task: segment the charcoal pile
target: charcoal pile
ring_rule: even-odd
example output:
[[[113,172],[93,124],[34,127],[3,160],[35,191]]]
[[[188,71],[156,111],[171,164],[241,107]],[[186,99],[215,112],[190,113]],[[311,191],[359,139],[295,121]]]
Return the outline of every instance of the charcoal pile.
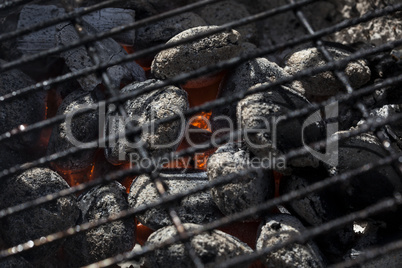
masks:
[[[397,0],[253,1],[235,0],[207,1],[176,0],[84,1],[13,1],[0,1],[0,267],[79,267],[87,265],[145,268],[173,266],[182,267],[315,267],[340,266],[399,267],[402,262],[402,221],[400,217],[402,200],[402,2]]]

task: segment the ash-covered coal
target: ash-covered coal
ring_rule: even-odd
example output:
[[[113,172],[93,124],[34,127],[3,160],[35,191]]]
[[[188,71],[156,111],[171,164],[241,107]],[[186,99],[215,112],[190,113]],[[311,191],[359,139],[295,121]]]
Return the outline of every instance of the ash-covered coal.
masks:
[[[52,134],[50,138],[47,152],[48,155],[63,152],[72,148],[82,146],[86,143],[92,142],[97,140],[99,136],[99,115],[98,111],[92,109],[87,113],[78,116],[74,116],[74,113],[90,106],[100,101],[102,96],[98,91],[90,92],[79,90],[74,91],[65,98],[58,109],[57,115],[69,115],[64,122],[53,127]],[[53,163],[59,171],[77,171],[85,169],[89,167],[93,164],[94,159],[97,148],[97,146],[78,154],[71,155],[65,158],[57,160]]]
[[[256,206],[273,197],[274,193],[274,181],[272,173],[268,170],[251,172],[243,176],[239,175],[233,182],[217,187],[211,189],[211,193],[214,201],[224,215],[229,215],[246,210],[251,207]],[[223,146],[219,147],[217,151],[208,159],[207,168],[208,177],[210,181],[219,180],[220,176],[235,175],[243,170],[251,168],[252,158],[250,151],[243,141],[237,143],[229,143]],[[258,218],[259,214],[254,216]]]
[[[310,267],[325,267],[325,264],[321,255],[317,247],[314,243],[310,242],[306,244],[296,244],[296,243],[288,245],[278,250],[269,253],[264,257],[263,262],[267,267]],[[301,222],[296,218],[287,214],[279,214],[277,215],[267,216],[265,221],[262,225],[260,230],[256,248],[258,250],[262,250],[267,247],[273,246],[279,243],[283,243],[294,235],[300,234],[305,228]]]
[[[74,226],[79,216],[79,210],[75,196],[63,197],[49,203],[37,206],[34,208],[14,214],[2,219],[0,223],[2,236],[3,236],[8,247],[13,246],[57,232],[62,231],[70,227]],[[7,178],[0,183],[2,190],[0,194],[0,210],[23,203],[34,200],[38,198],[64,190],[69,188],[68,184],[55,172],[46,168],[34,168],[14,177]],[[63,240],[59,240],[36,248],[21,254],[25,259],[34,264],[39,262],[56,252],[63,242]]]
[[[135,242],[135,229],[134,220],[131,216],[122,220],[114,221],[89,230],[67,239],[65,243],[64,248],[68,255],[72,266],[80,266],[85,265],[111,257],[123,252],[130,251],[134,246]],[[116,181],[108,184],[96,186],[87,192],[81,195],[78,199],[78,205],[81,212],[80,217],[77,224],[90,223],[95,222],[100,219],[114,215],[128,209],[127,195],[124,187]]]
[[[181,121],[177,120],[159,125],[153,122],[170,116],[181,115],[188,109],[188,104],[187,93],[183,90],[174,86],[167,86],[160,89],[155,90],[132,99],[125,102],[124,107],[128,114],[128,118],[125,120],[119,116],[114,106],[110,106],[107,116],[107,133],[118,136],[114,142],[113,140],[105,150],[105,154],[109,162],[116,165],[129,161],[140,161],[142,158],[138,150],[139,146],[145,146],[151,157],[156,157],[175,150],[179,144],[185,127]],[[131,93],[159,83],[160,81],[152,79],[144,82],[133,83],[125,87],[120,91],[123,93]],[[139,126],[150,123],[154,126],[143,130],[141,134],[141,140],[137,142],[131,135],[126,135],[126,131],[130,129],[130,125]]]
[[[169,49],[164,50],[158,53],[152,63],[151,68],[152,74],[159,79],[168,79],[185,72],[191,72],[203,67],[216,64],[221,61],[229,59],[238,55],[241,51],[240,40],[240,34],[234,30],[218,33],[212,35],[189,43],[180,45]],[[183,31],[169,40],[167,44],[179,41],[184,39],[189,38],[216,28],[218,26],[200,26]],[[188,84],[187,87],[195,88],[209,85],[207,80],[200,78],[200,81],[194,81],[193,84]]]
[[[213,200],[211,194],[207,191],[191,195],[184,198],[177,204],[172,204],[178,214],[179,217],[183,223],[189,223],[202,224],[214,221],[220,218],[222,215]],[[160,177],[167,189],[167,194],[172,195],[181,193],[207,184],[208,180],[203,173],[180,174],[162,173]],[[155,202],[160,198],[155,187],[149,176],[145,175],[141,175],[134,180],[131,186],[129,197],[129,201],[130,207],[137,208],[141,206]],[[173,225],[168,214],[167,214],[165,205],[160,207],[153,208],[140,215],[136,215],[136,218],[144,225],[152,229],[156,230],[166,226]]]
[[[259,83],[272,82],[284,77],[288,76],[288,73],[275,63],[271,62],[264,58],[256,58],[242,64],[229,72],[224,78],[220,86],[218,98],[225,98],[241,92],[247,91],[251,87]],[[237,101],[221,107],[218,107],[213,110],[211,120],[213,131],[230,127],[228,120],[213,119],[219,116],[228,116],[235,125],[237,123],[236,114]],[[236,128],[238,126],[232,126]]]
[[[252,252],[252,249],[234,237],[219,230],[215,230],[198,235],[190,239],[190,244],[198,257],[206,267],[212,267],[221,261],[227,260],[236,256]],[[144,259],[144,265],[147,267],[160,267],[173,266],[180,268],[195,267],[195,266],[185,249],[184,245],[179,243],[155,251],[147,255]],[[145,245],[157,245],[177,235],[176,227],[172,226],[168,226],[158,230],[149,237]],[[184,224],[185,230],[195,230],[202,226],[188,223]],[[244,267],[241,264],[233,267]]]

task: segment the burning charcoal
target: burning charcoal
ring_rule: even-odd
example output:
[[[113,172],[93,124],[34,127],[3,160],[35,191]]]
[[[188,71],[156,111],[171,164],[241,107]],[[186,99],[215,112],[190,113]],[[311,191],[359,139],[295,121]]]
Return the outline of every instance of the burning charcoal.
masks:
[[[115,88],[119,88],[122,83],[130,83],[134,81],[145,81],[145,72],[139,65],[134,62],[130,62],[118,65],[107,68],[107,72],[111,80],[112,84]],[[95,46],[98,52],[98,55],[102,63],[106,63],[112,61],[125,57],[127,54],[121,46],[111,38],[110,38],[95,42]],[[94,65],[91,60],[84,47],[79,47],[79,48],[66,51],[66,52],[61,53],[61,57],[64,58],[67,65],[71,71],[77,71]],[[67,45],[72,42],[79,40],[79,38],[72,24],[64,23],[57,26],[57,32],[56,37],[58,45]],[[101,80],[94,73],[77,80],[85,91],[90,91],[100,84]],[[89,25],[85,25],[85,28],[91,33],[96,33],[96,30]]]
[[[103,8],[105,9],[98,10],[91,13],[82,17],[84,24],[84,26],[89,25],[94,28],[98,32],[105,32],[109,31],[114,28],[117,27],[132,23],[135,21],[135,10],[116,8]],[[135,40],[135,30],[131,30],[112,36],[116,41],[127,45],[133,45]]]
[[[244,6],[234,1],[223,1],[218,3],[206,6],[199,10],[198,13],[209,25],[221,25],[248,17],[250,14]],[[250,40],[254,41],[256,37],[256,28],[254,24],[247,24],[236,29],[240,33],[243,40]]]
[[[204,233],[193,237],[190,241],[191,245],[195,252],[195,253],[206,267],[211,267],[218,262],[227,260],[236,256],[249,253],[253,251],[246,244],[234,237],[221,231],[213,230],[208,233]],[[156,250],[144,257],[145,267],[164,267],[173,266],[179,268],[196,267],[187,253],[183,244],[176,244],[171,246]],[[149,237],[145,245],[158,245],[175,236],[177,232],[174,226],[170,226],[158,230]],[[188,230],[195,230],[202,226],[188,223],[183,226]],[[237,265],[233,267],[244,267],[244,265]]]
[[[138,145],[145,145],[151,157],[161,156],[165,153],[175,150],[179,144],[184,130],[184,122],[178,120],[157,126],[155,125],[150,129],[143,129],[141,136],[141,142],[133,143],[133,138],[125,135],[128,125],[118,116],[113,105],[109,109],[107,125],[109,129],[107,130],[110,135],[121,135],[115,139],[105,151],[105,155],[110,163],[118,165],[125,161],[139,161]],[[124,106],[128,114],[128,121],[137,126],[147,123],[151,123],[164,118],[176,115],[181,115],[188,107],[187,93],[183,90],[173,86],[168,86],[142,95],[134,99],[126,101]],[[133,83],[123,88],[121,93],[128,93],[140,90],[158,83],[158,80],[146,80],[148,81],[137,83]]]
[[[303,125],[307,122],[304,121],[307,116],[288,120],[281,120],[281,116],[294,110],[308,106],[309,102],[302,96],[298,93],[285,86],[281,86],[266,91],[248,96],[239,102],[237,106],[237,116],[238,124],[246,133],[246,144],[252,153],[262,158],[267,157],[271,158],[289,150],[301,147],[306,144],[319,139],[321,136],[320,118],[312,114],[313,118],[309,118],[313,122],[309,125]],[[292,164],[298,166],[303,166],[316,165],[307,157],[304,157],[293,160]],[[305,140],[302,141],[303,130]],[[262,85],[260,83],[254,86],[257,87]],[[248,90],[253,90],[253,87]]]
[[[65,98],[58,110],[57,115],[65,115],[69,114],[72,116],[59,125],[54,126],[48,147],[48,155],[65,151],[74,147],[79,147],[89,142],[96,141],[99,136],[99,131],[98,127],[99,121],[99,115],[97,110],[92,110],[85,114],[73,117],[73,113],[94,104],[98,102],[100,98],[95,91],[90,93],[78,90],[72,93]],[[59,172],[72,171],[76,171],[83,170],[91,166],[93,162],[97,148],[93,148],[54,162],[55,167]]]
[[[56,201],[38,206],[28,210],[11,215],[1,220],[1,231],[9,246],[13,246],[57,232],[62,231],[74,225],[79,216],[79,210],[74,196],[60,198]],[[0,198],[0,208],[3,209],[42,197],[68,188],[68,185],[57,173],[45,168],[35,168],[24,172],[18,176],[12,178],[8,178],[0,183],[2,191]],[[60,247],[62,240],[56,242],[38,247],[23,254],[24,258],[31,262],[37,262],[51,255]]]
[[[37,92],[0,104],[0,130],[1,134],[16,128],[23,129],[27,126],[45,119],[46,105],[45,101],[46,97],[46,92]],[[32,158],[29,151],[38,141],[40,137],[40,131],[34,131],[8,140],[0,143],[0,170],[12,167],[17,164],[21,164]],[[15,69],[0,74],[0,96],[4,96],[22,88],[32,85],[36,82],[19,70]],[[7,62],[0,60],[1,65]]]
[[[316,246],[311,242],[305,244],[292,244],[284,247],[276,251],[268,253],[265,257],[263,262],[268,267],[325,267],[321,256]],[[273,246],[286,241],[294,235],[298,235],[305,229],[301,222],[296,218],[287,214],[280,214],[267,217],[261,228],[257,243],[256,250],[262,250],[265,248]]]
[[[147,48],[156,45],[165,43],[174,36],[185,30],[199,26],[205,26],[206,22],[200,17],[196,14],[191,12],[186,12],[188,13],[183,13],[145,26],[137,30],[136,35],[135,47],[141,49]]]
[[[389,116],[393,116],[402,112],[402,105],[384,105],[383,107],[376,109],[373,110],[370,114],[370,116],[377,117],[384,119],[388,118]],[[394,121],[389,124],[396,133],[398,135],[402,138],[402,120],[397,120],[399,121]]]
[[[339,205],[338,196],[338,192],[327,190],[316,192],[302,198],[291,201],[287,208],[291,211],[293,215],[297,215],[303,222],[313,226],[319,226],[329,221],[346,214],[346,211]],[[318,241],[320,248],[327,258],[336,262],[341,260],[347,250],[351,248],[355,236],[353,232],[353,226],[350,224],[319,237]],[[281,195],[302,189],[310,185],[328,177],[328,174],[320,169],[307,168],[297,175],[292,175],[281,179],[280,188]]]
[[[335,95],[344,88],[343,84],[336,78],[332,72],[328,71],[315,75],[302,78],[298,83],[298,88],[305,96],[330,96]],[[326,62],[317,48],[306,48],[293,53],[293,54],[288,57],[285,70],[293,75],[308,68],[312,68],[322,66],[326,64]],[[370,80],[371,72],[367,64],[364,60],[359,60],[357,61],[350,62],[344,70],[351,84],[354,88],[358,88],[365,84]],[[339,44],[335,44],[327,48],[335,60],[340,60],[350,55],[350,51],[341,48]]]
[[[184,72],[190,72],[209,65],[213,65],[221,61],[226,60],[238,55],[241,51],[241,47],[239,43],[240,35],[237,31],[233,30],[229,32],[218,33],[196,41],[165,50],[158,53],[152,63],[151,70],[155,77],[159,79],[168,79],[183,73]],[[167,42],[168,44],[204,33],[216,28],[218,26],[201,26],[186,30],[175,36]],[[195,85],[187,85],[190,87],[200,87],[210,85],[205,83],[201,85],[195,82]],[[205,81],[201,78],[201,82]]]
[[[353,177],[353,179],[340,185],[338,190],[340,195],[339,200],[343,201],[346,208],[353,211],[362,209],[368,206],[376,203],[383,199],[388,198],[393,196],[394,192],[400,192],[402,189],[402,183],[400,178],[394,169],[390,166],[383,166],[367,172],[363,172]],[[339,148],[338,152],[339,158],[339,162],[337,166],[330,169],[332,175],[340,174],[353,169],[359,168],[368,163],[375,163],[387,156],[387,152],[385,151],[376,137],[370,134],[362,134],[362,135],[350,138],[339,143]],[[394,213],[387,213],[384,217],[390,216]]]
[[[210,192],[199,192],[199,193],[185,197],[176,208],[178,215],[183,222],[200,224],[214,221],[221,217],[221,213],[213,201]],[[204,173],[186,174],[178,174],[162,173],[160,175],[168,189],[167,193],[171,195],[178,194],[209,183]],[[131,207],[136,208],[157,201],[159,197],[154,184],[147,175],[142,175],[135,179],[131,187],[129,197],[129,203]],[[173,224],[164,207],[158,207],[149,210],[141,215],[136,215],[137,219],[144,225],[155,230]]]
[[[241,176],[231,183],[211,189],[213,199],[224,215],[230,215],[242,211],[259,204],[273,197],[274,193],[274,182],[272,174],[265,170],[263,175],[256,172],[251,172],[245,176]],[[222,176],[233,174],[251,167],[255,162],[248,149],[242,141],[238,143],[229,143],[219,148],[208,160],[207,167],[208,177],[210,181],[217,180]]]
[[[126,219],[111,222],[89,230],[67,239],[64,248],[73,261],[75,267],[77,265],[81,266],[92,263],[131,250],[135,243],[135,227],[133,218],[126,218]],[[127,196],[125,189],[122,185],[117,182],[113,182],[109,184],[97,186],[93,188],[78,198],[81,216],[77,224],[92,223],[102,218],[106,218],[128,209]]]
[[[219,98],[225,98],[247,90],[256,84],[272,81],[289,75],[284,70],[275,63],[271,62],[264,58],[256,58],[245,63],[239,66],[229,73],[221,85],[220,89]],[[223,115],[229,117],[232,123],[236,125],[236,110],[237,102],[235,102],[213,110],[212,124],[212,128],[216,130],[230,127],[228,120],[215,120],[214,117]]]

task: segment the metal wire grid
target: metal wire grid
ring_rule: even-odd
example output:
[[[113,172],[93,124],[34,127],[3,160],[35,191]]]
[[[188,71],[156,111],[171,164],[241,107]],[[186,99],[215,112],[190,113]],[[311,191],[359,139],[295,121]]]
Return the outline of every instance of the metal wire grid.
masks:
[[[319,38],[346,28],[402,9],[401,4],[372,12],[360,18],[348,20],[316,32],[310,26],[299,7],[316,1],[291,1],[290,4],[251,16],[239,21],[226,24],[213,31],[170,45],[162,45],[141,51],[109,64],[98,63],[96,52],[91,55],[95,63],[93,67],[45,81],[0,97],[0,103],[9,101],[22,95],[49,88],[53,85],[95,72],[101,75],[107,85],[106,68],[144,56],[183,43],[202,38],[208,35],[292,10],[293,10],[310,34],[293,41],[266,48],[246,56],[236,58],[175,77],[133,94],[117,94],[112,87],[107,87],[110,98],[104,103],[95,104],[94,108],[111,103],[118,103],[169,84],[183,83],[189,79],[203,75],[213,71],[235,66],[250,59],[271,53],[277,49],[289,47],[313,40],[322,53],[327,56],[328,64],[322,67],[305,70],[297,75],[279,80],[269,85],[262,86],[251,92],[240,93],[230,98],[216,100],[188,110],[187,116],[241,99],[247,95],[262,91],[307,76],[333,69],[348,90],[348,94],[339,95],[325,102],[314,104],[286,115],[287,119],[302,116],[335,101],[342,102],[371,93],[378,89],[401,82],[402,75],[385,80],[381,83],[365,87],[357,92],[353,90],[341,71],[350,61],[383,51],[388,51],[402,44],[402,39],[371,49],[357,52],[341,61],[333,62]],[[401,170],[402,156],[389,150],[389,156],[376,163],[368,163],[362,167],[311,185],[303,189],[286,194],[243,212],[225,217],[215,222],[205,225],[199,230],[186,232],[174,214],[174,209],[170,208],[170,213],[179,231],[179,236],[171,238],[163,245],[144,247],[142,251],[137,253],[129,252],[98,262],[95,266],[104,267],[145,254],[155,249],[180,241],[186,241],[191,237],[204,231],[211,230],[231,222],[243,219],[258,212],[266,211],[274,207],[323,189],[340,182],[350,180],[353,176],[362,172],[393,163],[398,163],[397,173]],[[394,198],[384,201],[358,212],[350,214],[304,232],[298,236],[294,236],[286,242],[253,254],[241,256],[220,264],[221,268],[240,262],[252,260],[274,250],[295,242],[305,242],[320,234],[325,233],[345,224],[394,207],[402,203],[400,195],[396,194]],[[233,181],[236,176],[226,176],[219,180],[184,193],[172,196],[165,196],[161,190],[161,199],[154,203],[135,209],[131,209],[96,222],[83,224],[55,234],[51,234],[44,239],[34,240],[34,247],[93,228],[102,224],[139,213],[162,204],[171,203],[191,194]],[[141,21],[91,37],[82,34],[79,42],[61,48],[57,48],[13,61],[0,67],[1,72],[14,68],[31,61],[83,45],[91,51],[91,42],[108,37],[114,34],[139,27],[150,21],[154,21],[218,1],[203,1]],[[114,180],[135,174],[151,173],[154,167],[146,169],[138,167],[130,170],[118,171],[100,178],[42,198],[0,211],[0,218],[89,188],[104,182]],[[14,32],[0,35],[0,40],[5,40],[28,32],[32,29],[38,30],[65,20],[72,20],[77,26],[80,16],[109,5],[117,1],[106,1],[86,9],[82,13],[70,12],[63,18],[22,29],[20,33]],[[73,148],[72,150],[62,152],[11,168],[0,172],[0,178],[20,172],[36,166],[40,166],[73,154],[81,152],[89,148]],[[60,123],[66,118],[60,116],[28,126],[25,130],[13,130],[0,136],[0,141],[4,141],[18,135]],[[367,124],[360,129],[340,136],[340,140],[374,129],[380,128],[395,120],[400,120],[402,116],[396,115],[380,121],[367,117]],[[402,248],[402,241],[398,241],[385,248],[374,249],[362,257],[347,263],[339,264],[338,267],[343,267],[352,263],[360,263],[381,253]],[[32,243],[25,243],[0,252],[2,258],[31,249]],[[189,155],[207,148],[213,148],[212,144],[208,144],[203,148],[192,148],[169,154],[170,158]],[[285,158],[290,159],[307,153],[304,147],[287,153]],[[9,1],[0,6],[0,10],[28,1]],[[160,124],[178,119],[173,117],[155,122]],[[139,127],[130,130],[130,134],[139,134]],[[326,141],[316,142],[316,148],[324,146]],[[192,255],[195,265],[202,267],[201,263]],[[225,136],[219,140],[223,143],[229,138]],[[360,104],[360,109],[364,114],[365,107]],[[104,141],[114,139],[110,136],[104,138]],[[244,174],[251,170],[244,170]]]

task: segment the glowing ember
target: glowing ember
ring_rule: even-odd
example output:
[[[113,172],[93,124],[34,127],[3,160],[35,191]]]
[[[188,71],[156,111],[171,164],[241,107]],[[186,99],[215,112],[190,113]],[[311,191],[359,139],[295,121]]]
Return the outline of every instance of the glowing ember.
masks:
[[[212,112],[202,112],[197,115],[195,115],[192,119],[191,117],[190,124],[193,126],[197,127],[201,129],[204,129],[210,132],[212,132],[211,128],[210,127],[209,120],[211,116]]]

